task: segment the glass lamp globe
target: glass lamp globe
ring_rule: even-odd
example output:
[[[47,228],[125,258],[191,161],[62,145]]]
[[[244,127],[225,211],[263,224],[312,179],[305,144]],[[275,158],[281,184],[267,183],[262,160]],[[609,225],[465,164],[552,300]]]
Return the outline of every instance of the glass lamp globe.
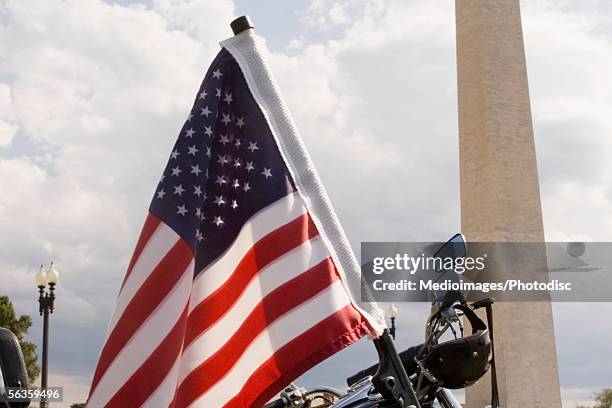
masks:
[[[46,272],[47,283],[51,285],[56,285],[59,279],[59,273],[55,267],[53,262],[52,261],[49,267]]]
[[[391,319],[395,319],[397,316],[398,311],[397,307],[393,304],[391,304],[388,308],[386,312],[387,312],[387,317]]]
[[[43,266],[41,265],[40,269],[35,278],[36,285],[40,288],[44,288],[47,284],[47,276]]]

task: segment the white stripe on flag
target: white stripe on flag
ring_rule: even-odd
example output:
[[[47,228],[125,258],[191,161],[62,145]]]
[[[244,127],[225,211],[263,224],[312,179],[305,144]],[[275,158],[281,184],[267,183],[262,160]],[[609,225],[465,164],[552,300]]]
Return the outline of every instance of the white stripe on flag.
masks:
[[[192,261],[179,280],[165,298],[147,319],[116,357],[100,380],[94,392],[90,397],[89,406],[96,407],[104,406],[150,356],[174,326],[188,303],[193,278],[194,262]]]
[[[158,226],[153,234],[150,238],[134,265],[130,274],[119,295],[107,334],[111,333],[125,309],[143,283],[163,258],[176,243],[181,238],[172,229],[162,222]]]
[[[195,307],[216,290],[229,278],[245,254],[252,248],[254,244],[269,233],[306,213],[301,199],[297,193],[292,193],[280,199],[262,210],[250,219],[243,227],[236,239],[224,254],[203,271],[199,273],[194,282],[193,291],[189,312],[193,311]]]
[[[144,404],[140,408],[153,408],[168,407],[172,400],[173,400],[176,389],[178,376],[180,367],[180,355],[173,365],[171,369],[163,381]]]
[[[244,385],[249,376],[286,344],[314,326],[321,321],[340,310],[350,303],[341,281],[337,281],[329,287],[273,323],[252,342],[245,352],[224,378],[214,385],[211,389],[190,405],[194,407],[220,407],[236,395]]]
[[[301,245],[265,268],[251,281],[239,299],[219,321],[192,342],[183,352],[181,367],[180,383],[194,369],[222,347],[241,325],[248,316],[264,297],[283,284],[300,275],[330,256],[323,242],[318,236]]]

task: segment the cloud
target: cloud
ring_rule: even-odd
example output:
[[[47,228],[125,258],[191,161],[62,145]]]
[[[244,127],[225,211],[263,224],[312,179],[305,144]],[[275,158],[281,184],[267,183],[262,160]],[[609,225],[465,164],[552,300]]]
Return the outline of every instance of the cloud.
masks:
[[[233,16],[233,4],[229,2],[157,1],[150,7],[113,5],[97,0],[59,1],[4,1],[0,7],[0,126],[0,277],[4,283],[0,291],[10,295],[20,312],[36,315],[34,276],[39,264],[54,260],[61,273],[56,312],[51,319],[55,351],[51,356],[51,365],[65,374],[90,376],[102,342],[118,288],[144,217],[155,184],[209,62],[219,50],[217,42],[228,35],[226,24]],[[35,318],[32,339],[40,339],[40,320]],[[201,15],[215,15],[215,19],[201,20]]]
[[[11,104],[12,104],[10,91],[10,87],[0,83],[0,148],[7,147],[11,145],[14,137],[18,129],[14,124],[7,122],[11,117]]]
[[[313,0],[308,8],[302,16],[301,20],[303,24],[309,27],[327,31],[332,27],[345,26],[349,25],[356,20],[361,20],[379,15],[386,11],[389,1],[373,0],[360,1],[350,0]]]
[[[85,402],[87,398],[90,382],[89,377],[69,376],[58,373],[51,372],[49,376],[48,382],[50,386],[63,388],[63,403],[52,403],[53,406],[60,408],[69,408],[72,404]]]
[[[592,406],[593,400],[593,394],[600,391],[600,389],[588,388],[564,388],[561,393],[563,402],[563,407],[569,408],[573,408],[577,406]]]
[[[432,6],[425,2],[395,2],[382,12],[385,2],[369,2],[363,15],[347,28],[343,37],[323,44],[305,45],[300,51],[294,46],[290,55],[275,53],[271,56],[271,62],[286,98],[346,229],[354,245],[367,240],[395,240],[441,239],[459,229],[458,206],[458,155],[454,53],[453,10]],[[410,31],[399,29],[405,24],[415,28]],[[385,210],[384,217],[375,211],[382,206]],[[404,227],[389,228],[390,223]]]
[[[608,159],[612,153],[612,96],[606,90],[612,86],[612,80],[608,74],[612,69],[612,32],[600,29],[612,21],[612,10],[597,2],[590,7],[578,7],[577,2],[550,1],[524,2],[523,7],[526,50],[530,82],[545,224],[548,240],[571,240],[575,239],[609,241],[612,222],[612,195],[609,187],[612,180],[612,167]]]
[[[17,130],[17,127],[6,122],[0,120],[0,148],[10,146]]]

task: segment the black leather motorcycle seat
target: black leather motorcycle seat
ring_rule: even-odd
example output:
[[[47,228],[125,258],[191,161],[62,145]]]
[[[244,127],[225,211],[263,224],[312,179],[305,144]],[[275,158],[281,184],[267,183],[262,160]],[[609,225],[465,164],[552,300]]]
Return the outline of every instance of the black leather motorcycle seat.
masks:
[[[406,371],[408,376],[409,376],[417,372],[417,366],[414,360],[420,349],[422,348],[423,344],[421,344],[409,348],[398,354]],[[375,374],[378,368],[378,363],[368,368],[358,372],[352,376],[347,378],[347,383],[349,386],[366,377]]]

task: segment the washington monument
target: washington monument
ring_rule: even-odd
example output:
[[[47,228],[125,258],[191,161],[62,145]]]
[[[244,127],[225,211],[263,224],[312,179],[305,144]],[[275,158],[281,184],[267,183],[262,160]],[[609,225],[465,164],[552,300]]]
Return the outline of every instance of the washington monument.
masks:
[[[455,0],[457,50],[462,230],[469,242],[544,242],[544,235],[530,103],[519,0]],[[501,407],[560,408],[561,402],[551,303],[497,302],[494,307],[495,323],[494,336]],[[490,381],[488,376],[466,391],[466,408],[481,408],[490,402]]]

